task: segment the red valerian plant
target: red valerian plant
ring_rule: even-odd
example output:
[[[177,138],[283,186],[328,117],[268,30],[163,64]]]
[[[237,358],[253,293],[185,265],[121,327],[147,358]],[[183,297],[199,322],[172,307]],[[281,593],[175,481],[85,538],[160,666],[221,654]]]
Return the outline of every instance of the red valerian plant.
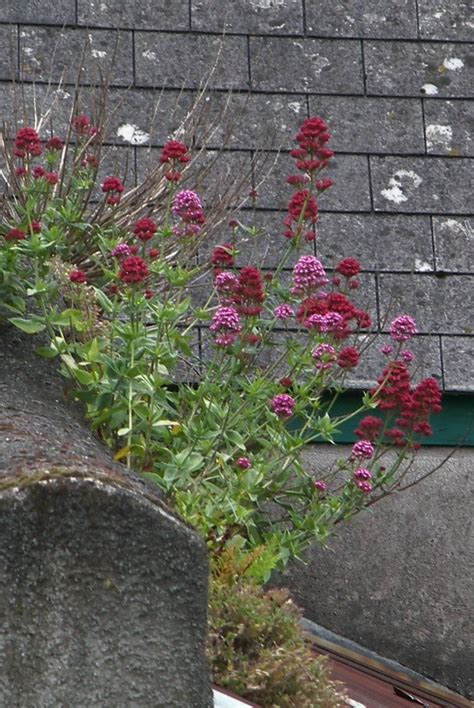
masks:
[[[242,549],[265,548],[264,575],[300,555],[313,540],[324,540],[336,525],[398,487],[420,441],[431,433],[430,416],[442,410],[438,384],[432,377],[414,384],[411,366],[415,355],[404,346],[418,332],[413,318],[402,313],[390,325],[391,344],[381,350],[387,361],[373,389],[364,395],[359,410],[344,416],[333,415],[334,400],[345,388],[349,375],[364,362],[363,334],[372,328],[371,316],[354,299],[362,266],[353,256],[342,259],[330,273],[312,252],[320,200],[333,181],[322,174],[333,158],[327,124],[319,117],[304,120],[296,136],[295,171],[286,180],[292,192],[282,226],[280,264],[270,273],[254,262],[238,267],[239,234],[252,232],[237,217],[230,220],[228,238],[209,249],[213,220],[206,214],[201,197],[193,189],[179,187],[192,156],[186,145],[173,139],[164,146],[157,167],[161,198],[134,199],[135,190],[127,191],[120,175],[107,176],[100,185],[104,198],[97,207],[92,201],[101,155],[102,126],[94,127],[88,115],[80,114],[72,120],[73,145],[54,135],[43,145],[34,127],[21,128],[6,159],[10,172],[10,199],[0,227],[0,298],[14,325],[29,333],[45,332],[50,344],[38,350],[44,356],[59,358],[64,375],[74,380],[76,397],[85,403],[92,428],[112,449],[116,459],[142,472],[162,488],[171,504],[201,531],[215,555],[232,543]],[[355,432],[360,439],[335,470],[315,474],[304,466],[302,454],[309,441],[334,441],[339,425],[366,411]],[[251,191],[252,204],[258,204],[258,193]],[[73,160],[60,161],[71,150]]]

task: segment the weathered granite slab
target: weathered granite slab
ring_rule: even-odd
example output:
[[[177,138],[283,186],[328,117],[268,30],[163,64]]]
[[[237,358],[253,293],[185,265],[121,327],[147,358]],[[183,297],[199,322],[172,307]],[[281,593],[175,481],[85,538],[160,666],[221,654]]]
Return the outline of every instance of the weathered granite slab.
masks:
[[[324,263],[335,263],[342,258],[351,255],[360,259],[363,270],[424,272],[434,270],[430,219],[426,216],[417,216],[369,214],[322,213],[318,227],[318,237],[316,243],[317,253]]]
[[[310,115],[322,115],[328,124],[332,139],[329,145],[333,150],[354,153],[373,153],[424,154],[425,150],[421,101],[414,99],[400,99],[384,98],[317,96],[311,95],[309,99]]]
[[[474,142],[473,138],[474,116],[474,101],[456,100],[424,99],[424,108],[426,139],[427,153],[431,154],[455,156],[474,156]]]
[[[124,28],[139,30],[172,30],[176,29],[185,30],[189,29],[189,9],[188,0],[142,0],[127,0],[127,2],[119,2],[112,0],[77,0],[78,24],[90,27],[95,25],[103,27]]]
[[[474,196],[470,187],[473,171],[474,160],[462,158],[446,158],[370,157],[371,177],[375,210],[408,213],[417,212],[437,214],[468,214],[474,211]]]
[[[474,84],[472,79],[473,55],[474,44],[462,43],[455,44],[422,42],[368,41],[364,43],[365,67],[367,75],[367,91],[369,95],[427,96],[454,97],[472,97]]]
[[[420,33],[421,37],[427,39],[450,40],[461,41],[459,40],[473,41],[473,8],[470,0],[451,0],[447,3],[443,0],[418,0],[418,6]]]
[[[415,318],[420,332],[427,334],[434,333],[449,334],[472,333],[474,326],[474,275],[437,277],[427,274],[408,275],[382,274],[378,276],[378,288],[381,311],[388,310],[389,306],[394,316],[407,312]],[[464,360],[464,366],[472,368],[472,361]]]
[[[49,82],[52,78],[61,79],[70,83],[75,83],[79,69],[80,62],[84,51],[84,64],[80,78],[85,83],[100,83],[100,76],[110,76],[110,83],[118,85],[129,86],[133,81],[132,32],[117,33],[111,30],[101,30],[65,29],[49,27],[22,26],[20,32],[20,77],[24,80]]]
[[[191,0],[191,25],[193,30],[216,32],[229,32],[255,34],[281,34],[285,35],[294,34],[303,34],[303,5],[302,0],[242,0],[234,0],[230,3],[222,2],[222,0]]]
[[[433,217],[433,232],[437,269],[449,272],[472,272],[474,268],[474,218],[451,218]]]
[[[398,3],[394,3],[390,0],[377,0],[377,2],[367,2],[363,0],[337,0],[333,3],[321,2],[317,0],[306,0],[306,10],[307,30],[309,35],[337,37],[380,37],[401,39],[417,37],[417,25],[416,4],[415,0],[404,0]]]
[[[443,361],[445,372],[445,386],[446,390],[453,390],[474,393],[474,325],[469,336],[443,337],[441,339]]]
[[[233,36],[223,37],[213,35],[197,34],[151,33],[135,32],[135,49],[136,83],[140,86],[158,86],[170,88],[196,88],[205,82],[211,72],[208,86],[228,89],[247,88],[249,80],[248,69],[247,42],[244,37]]]
[[[8,0],[0,5],[0,22],[46,24],[50,25],[55,24],[61,25],[66,24],[74,24],[76,17],[76,13],[75,0]]]
[[[360,44],[346,40],[333,40],[301,39],[266,37],[250,37],[250,66],[252,87],[257,90],[279,91],[296,93],[301,92],[317,92],[333,94],[363,94],[362,60]]]

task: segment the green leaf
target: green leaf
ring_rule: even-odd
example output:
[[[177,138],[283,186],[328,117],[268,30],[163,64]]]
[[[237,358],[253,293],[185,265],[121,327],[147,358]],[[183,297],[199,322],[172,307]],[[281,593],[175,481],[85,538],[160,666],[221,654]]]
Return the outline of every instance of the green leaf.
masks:
[[[36,349],[36,353],[40,356],[47,359],[51,359],[57,356],[58,355],[58,351],[52,347],[39,347]]]
[[[20,318],[11,318],[9,321],[15,326],[26,333],[31,334],[39,333],[45,329],[45,325],[41,322]]]

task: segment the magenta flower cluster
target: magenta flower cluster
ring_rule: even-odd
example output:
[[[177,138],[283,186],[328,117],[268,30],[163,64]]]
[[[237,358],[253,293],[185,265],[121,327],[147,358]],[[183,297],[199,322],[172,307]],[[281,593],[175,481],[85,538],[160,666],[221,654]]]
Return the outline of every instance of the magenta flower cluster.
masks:
[[[331,368],[334,361],[336,361],[337,357],[336,349],[331,345],[326,343],[322,343],[315,347],[312,353],[312,358],[314,359],[315,363],[317,369],[327,370]]]
[[[293,287],[291,291],[294,295],[308,294],[329,282],[322,264],[317,258],[311,255],[302,255],[294,267],[293,272]]]
[[[340,314],[332,311],[323,315],[319,314],[313,314],[306,320],[304,324],[307,329],[322,333],[328,333],[337,331],[340,328],[344,326],[344,317]]]
[[[360,440],[353,445],[352,449],[351,458],[360,458],[371,459],[374,454],[374,446],[370,441],[366,440]]]
[[[294,309],[289,305],[284,303],[279,305],[274,309],[274,313],[275,317],[279,319],[284,320],[288,319],[294,316]]]
[[[399,342],[404,342],[417,334],[418,330],[414,319],[408,315],[400,315],[391,322],[390,329],[390,335],[393,340]]]
[[[212,323],[210,326],[210,330],[218,335],[215,337],[215,343],[220,346],[228,346],[233,343],[234,343],[238,333],[242,330],[242,327],[239,314],[234,307],[220,307],[213,316]]]
[[[295,399],[288,394],[278,394],[271,400],[270,405],[271,409],[274,413],[280,417],[288,417],[292,416],[296,403]]]

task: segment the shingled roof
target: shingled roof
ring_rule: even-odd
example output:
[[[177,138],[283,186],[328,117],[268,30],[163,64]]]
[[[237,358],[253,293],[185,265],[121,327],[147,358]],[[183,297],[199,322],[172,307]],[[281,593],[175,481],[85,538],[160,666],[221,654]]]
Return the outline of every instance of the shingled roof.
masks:
[[[215,111],[227,90],[234,91],[232,116],[241,115],[227,146],[226,171],[241,170],[257,149],[276,158],[275,170],[259,188],[258,215],[272,225],[272,247],[266,264],[270,267],[283,240],[281,223],[289,192],[284,179],[291,141],[298,123],[311,114],[321,114],[330,124],[336,156],[331,173],[337,184],[324,201],[315,250],[329,267],[342,255],[355,255],[363,261],[365,294],[380,331],[388,305],[394,313],[409,311],[416,317],[420,331],[417,346],[424,372],[439,377],[447,391],[474,391],[473,353],[474,229],[472,188],[472,156],[474,23],[469,0],[340,1],[307,0],[191,0],[119,2],[115,0],[15,0],[0,7],[0,111],[5,118],[12,113],[8,85],[12,77],[37,84],[37,95],[46,94],[52,66],[55,79],[64,71],[66,80],[73,83],[84,36],[90,36],[91,48],[87,65],[109,65],[113,57],[112,95],[132,87],[117,115],[117,143],[131,142],[138,171],[145,144],[162,145],[189,106],[199,82],[214,63],[218,63],[209,83],[216,90]],[[164,88],[162,110],[154,131],[150,133],[151,90]],[[368,369],[353,384],[364,385],[373,375]],[[179,112],[172,114],[179,90]]]

